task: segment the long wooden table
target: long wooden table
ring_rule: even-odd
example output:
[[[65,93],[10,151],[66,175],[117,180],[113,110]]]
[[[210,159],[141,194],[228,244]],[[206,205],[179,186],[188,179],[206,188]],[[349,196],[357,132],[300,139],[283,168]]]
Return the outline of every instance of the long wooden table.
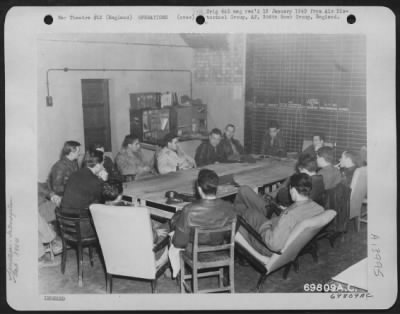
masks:
[[[124,183],[124,195],[131,197],[134,201],[140,199],[142,203],[145,202],[150,208],[152,215],[164,218],[169,218],[177,211],[188,203],[166,204],[165,191],[174,191],[181,193],[193,194],[193,187],[196,179],[201,168],[182,171],[169,173],[164,175],[146,178],[136,181]],[[221,163],[206,166],[202,168],[212,169],[220,176],[229,175],[233,175],[234,180],[240,185],[247,185],[254,189],[257,189],[283,180],[289,176],[294,172],[294,168],[295,160],[290,159],[272,158],[266,158],[253,163]],[[236,194],[238,188],[232,185],[222,185],[218,187],[217,197],[221,198],[231,195]]]

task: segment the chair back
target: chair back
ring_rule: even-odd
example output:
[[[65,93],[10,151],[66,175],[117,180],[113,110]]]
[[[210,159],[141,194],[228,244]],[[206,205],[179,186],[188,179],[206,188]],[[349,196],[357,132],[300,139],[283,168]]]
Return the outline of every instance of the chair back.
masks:
[[[92,204],[90,209],[102,251],[106,267],[107,273],[117,275],[150,279],[155,279],[156,269],[156,265],[155,256],[153,250],[153,238],[151,222],[148,208],[144,207],[118,206],[110,206],[99,204]]]
[[[326,203],[324,207],[327,209],[332,209],[336,211],[337,215],[334,221],[333,227],[335,232],[343,232],[347,230],[347,224],[349,220],[350,212],[350,199],[351,189],[342,182],[341,182],[333,188],[326,191],[326,195],[327,199]]]
[[[363,201],[367,195],[367,167],[365,166],[356,169],[353,176],[351,184],[350,208],[350,219],[357,216],[360,216],[361,207]]]
[[[325,210],[323,213],[307,219],[297,224],[291,233],[285,244],[284,248],[281,251],[282,255],[273,254],[269,260],[266,266],[269,274],[270,273],[279,268],[290,262],[294,261],[298,254],[305,246],[309,242],[314,238],[314,236],[336,216],[336,212],[333,210]]]
[[[234,242],[235,232],[236,220],[230,224],[223,227],[215,228],[211,228],[195,227],[194,230],[193,253],[209,252],[216,251],[226,250],[230,250],[234,248]],[[227,235],[225,238],[229,241],[216,245],[203,245],[199,244],[199,239],[202,238],[202,233],[206,236],[210,236],[212,234],[217,234]]]
[[[80,242],[85,239],[82,237],[80,225],[86,222],[90,223],[90,217],[74,217],[62,214],[59,209],[56,209],[56,218],[60,229],[61,237],[65,240],[76,243]],[[90,238],[95,238],[94,236]]]

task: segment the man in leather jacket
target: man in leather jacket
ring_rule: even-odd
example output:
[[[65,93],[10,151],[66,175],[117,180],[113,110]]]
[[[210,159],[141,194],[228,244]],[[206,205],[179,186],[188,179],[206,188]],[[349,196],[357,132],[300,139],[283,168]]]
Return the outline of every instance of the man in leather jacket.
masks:
[[[240,142],[238,140],[234,138],[235,130],[235,126],[232,124],[228,124],[225,128],[225,130],[223,138],[219,144],[217,149],[221,150],[221,155],[223,159],[223,161],[235,161],[240,159],[240,156],[244,153],[244,149]]]
[[[211,130],[208,141],[203,141],[197,149],[196,148],[195,159],[196,165],[199,167],[206,165],[213,164],[218,162],[222,162],[223,160],[220,150],[217,148],[221,140],[222,134],[220,129],[215,128]]]
[[[261,155],[268,155],[282,157],[286,157],[287,153],[285,140],[280,132],[279,124],[275,121],[271,121],[268,126],[268,130],[265,134],[262,142],[261,149]]]
[[[217,228],[225,226],[231,223],[236,219],[236,215],[233,204],[227,202],[216,197],[218,182],[218,176],[214,171],[207,169],[203,169],[199,172],[196,189],[202,198],[185,206],[182,210],[177,212],[171,219],[171,228],[175,230],[172,242],[176,248],[185,248],[190,251],[192,237],[193,227],[200,226],[211,228]],[[220,244],[223,240],[223,234],[214,233],[198,239],[200,244]]]

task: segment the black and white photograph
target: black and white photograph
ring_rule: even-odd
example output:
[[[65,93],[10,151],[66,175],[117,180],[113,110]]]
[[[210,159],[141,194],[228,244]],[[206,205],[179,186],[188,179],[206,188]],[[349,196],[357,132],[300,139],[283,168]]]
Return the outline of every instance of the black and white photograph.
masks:
[[[13,8],[7,17],[5,26],[6,108],[6,140],[7,280],[9,304],[16,309],[86,310],[193,309],[362,309],[392,306],[397,294],[396,203],[395,39],[394,15],[387,9],[347,7],[259,7],[71,8]],[[25,20],[27,30],[10,29],[28,13],[37,18]],[[31,288],[25,301],[15,296]],[[26,147],[17,145],[23,137]],[[380,29],[371,27],[380,22]]]

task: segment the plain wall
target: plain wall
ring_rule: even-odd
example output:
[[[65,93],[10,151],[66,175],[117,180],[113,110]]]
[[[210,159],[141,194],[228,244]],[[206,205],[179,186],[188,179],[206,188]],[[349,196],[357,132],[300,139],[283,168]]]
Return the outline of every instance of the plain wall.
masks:
[[[191,69],[192,65],[193,52],[192,48],[143,46],[124,44],[118,44],[114,42],[131,42],[173,44],[186,45],[179,35],[136,34],[124,35],[87,35],[77,34],[54,38],[49,35],[39,38],[38,65],[38,132],[37,137],[38,157],[38,181],[45,181],[52,165],[58,160],[63,143],[67,140],[78,140],[82,145],[84,151],[84,140],[81,79],[109,79],[111,137],[113,157],[117,153],[126,134],[130,133],[129,122],[130,93],[160,91],[176,91],[179,97],[184,94],[190,95],[190,82],[188,73],[132,72],[67,72],[61,71],[49,73],[49,83],[50,95],[53,99],[53,107],[46,107],[46,71],[51,68],[117,69],[139,68],[144,69]]]
[[[126,134],[130,133],[129,121],[130,93],[176,91],[179,97],[185,94],[190,96],[190,82],[188,73],[133,72],[77,71],[52,71],[49,75],[49,90],[54,102],[52,107],[46,107],[46,71],[53,68],[60,69],[68,68],[97,69],[175,69],[193,70],[193,98],[199,98],[208,105],[208,130],[217,127],[223,129],[228,122],[237,126],[236,137],[243,143],[244,129],[244,107],[245,35],[228,35],[229,50],[220,52],[202,51],[198,55],[207,63],[207,71],[214,72],[214,68],[229,70],[230,66],[240,69],[239,80],[231,81],[229,74],[225,74],[225,80],[216,82],[212,74],[208,79],[196,80],[196,71],[200,71],[198,62],[195,61],[195,49],[184,47],[133,45],[131,43],[178,45],[187,46],[178,34],[66,34],[62,36],[43,35],[38,40],[38,127],[37,142],[38,152],[38,181],[45,181],[51,167],[58,159],[63,143],[67,140],[76,140],[80,142],[84,151],[84,139],[81,79],[109,79],[109,85],[112,156],[117,153]]]
[[[236,132],[235,137],[243,143],[244,135],[245,86],[245,61],[246,55],[245,51],[246,47],[245,43],[246,39],[245,34],[227,34],[228,50],[224,50],[216,52],[211,50],[202,50],[198,51],[194,58],[201,58],[200,62],[195,64],[194,68],[195,78],[197,77],[196,71],[200,71],[208,78],[195,79],[193,87],[193,97],[202,99],[208,106],[208,129],[210,130],[215,127],[219,128],[223,131],[224,127],[229,123],[236,125]],[[201,69],[197,68],[196,64],[200,67],[204,67]],[[232,80],[233,75],[236,77]]]

